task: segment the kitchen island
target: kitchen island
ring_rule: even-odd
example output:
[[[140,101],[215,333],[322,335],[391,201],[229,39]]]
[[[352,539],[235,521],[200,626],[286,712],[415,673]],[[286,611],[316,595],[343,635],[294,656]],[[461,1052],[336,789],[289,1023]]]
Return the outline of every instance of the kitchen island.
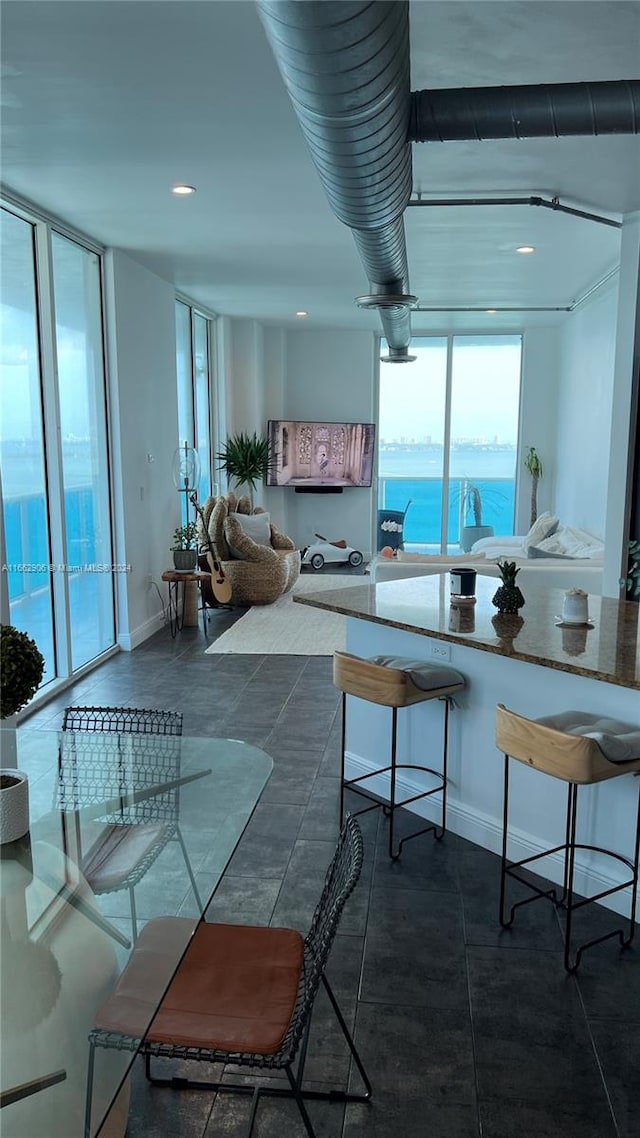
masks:
[[[640,723],[640,605],[597,596],[589,596],[590,628],[558,625],[564,595],[562,590],[528,586],[519,617],[500,617],[491,602],[497,581],[478,575],[476,604],[457,609],[450,604],[449,573],[297,596],[294,601],[347,616],[347,651],[361,657],[389,654],[451,664],[465,676],[467,687],[456,699],[450,720],[448,829],[494,852],[499,852],[502,833],[502,759],[495,746],[495,707],[499,702],[521,715],[534,718],[574,709],[594,712],[635,725]],[[565,784],[515,763],[512,774],[509,854],[519,859],[561,842],[564,836]],[[632,849],[638,788],[631,773],[581,791],[577,840],[629,854]],[[347,720],[347,776],[353,778],[388,762],[390,730],[389,709],[351,698]],[[441,753],[442,713],[436,700],[403,710],[399,716],[398,761],[422,762]],[[577,863],[576,887],[593,894],[624,879],[610,860],[583,853]],[[562,866],[557,854],[538,863],[538,871],[555,881],[562,880]],[[424,788],[428,775],[400,780],[399,793],[404,799]],[[628,912],[628,897],[623,892],[607,900],[616,911]],[[386,797],[389,784],[382,778],[369,781],[369,788]],[[415,805],[429,818],[437,807],[427,801]]]

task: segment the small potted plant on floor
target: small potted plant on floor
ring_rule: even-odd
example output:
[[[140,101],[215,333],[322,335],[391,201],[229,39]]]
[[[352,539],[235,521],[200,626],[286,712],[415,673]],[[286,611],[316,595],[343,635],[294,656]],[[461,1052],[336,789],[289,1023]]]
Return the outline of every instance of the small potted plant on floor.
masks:
[[[538,483],[543,474],[543,469],[541,460],[534,447],[529,447],[524,462],[526,468],[532,479],[530,503],[530,527],[534,524],[537,519],[537,497]]]
[[[493,536],[494,530],[492,526],[482,525],[482,497],[480,489],[475,483],[466,482],[461,494],[463,516],[465,524],[461,526],[460,537],[460,546],[466,552],[470,551],[474,543],[482,538]]]
[[[173,552],[174,568],[179,571],[186,572],[193,572],[197,564],[197,528],[195,522],[187,522],[186,524],[178,527],[174,530]]]

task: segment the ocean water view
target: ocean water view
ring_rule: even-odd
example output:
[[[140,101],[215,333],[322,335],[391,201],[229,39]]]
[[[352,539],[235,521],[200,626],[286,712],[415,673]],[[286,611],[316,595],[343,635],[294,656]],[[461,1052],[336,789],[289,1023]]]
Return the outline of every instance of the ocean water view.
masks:
[[[382,441],[379,450],[378,481],[378,508],[404,511],[410,501],[404,525],[404,545],[440,545],[443,492],[443,446],[436,444],[422,444]],[[473,518],[463,517],[462,498],[465,484],[471,482],[478,487],[482,500],[482,524],[492,526],[496,535],[509,535],[514,532],[515,488],[517,449],[512,445],[494,443],[467,445],[453,443],[450,453],[449,498],[447,517],[447,543],[453,545],[459,541],[461,524],[473,524]]]
[[[25,447],[4,443],[2,452],[5,543],[10,601],[31,596],[50,587],[48,567],[50,556],[44,492],[35,489],[44,480],[40,455]],[[404,525],[404,543],[406,547],[440,546],[443,487],[443,446],[436,444],[382,441],[379,448],[378,508],[403,511],[411,501]],[[492,526],[496,535],[513,534],[517,450],[514,446],[496,444],[453,445],[450,454],[450,487],[448,511],[447,545],[457,545],[464,520],[462,506],[463,487],[471,480],[479,489],[482,497],[482,524]],[[75,568],[111,559],[105,554],[104,526],[100,524],[99,496],[91,468],[90,449],[76,442],[66,455],[64,505],[68,565]],[[81,588],[79,577],[72,582],[74,590]]]

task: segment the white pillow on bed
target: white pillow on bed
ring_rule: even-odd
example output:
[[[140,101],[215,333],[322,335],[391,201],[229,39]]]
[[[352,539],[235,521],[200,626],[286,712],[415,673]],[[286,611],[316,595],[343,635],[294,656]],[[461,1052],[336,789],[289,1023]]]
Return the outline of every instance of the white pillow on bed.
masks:
[[[528,552],[530,546],[540,546],[540,542],[547,538],[557,530],[559,523],[559,518],[547,511],[540,515],[533,524],[522,542],[525,553]]]
[[[529,559],[541,559],[539,558],[566,560],[572,560],[577,559],[571,554],[557,552],[553,552],[544,548],[542,544],[539,546],[529,546],[527,555]]]
[[[476,553],[496,547],[510,547],[522,549],[523,536],[492,536],[480,539],[473,544],[471,548],[471,553]]]
[[[559,527],[555,533],[536,543],[537,548],[540,552],[537,556],[556,554],[573,558],[588,559],[596,559],[604,557],[604,544],[602,540],[587,532],[574,527]]]

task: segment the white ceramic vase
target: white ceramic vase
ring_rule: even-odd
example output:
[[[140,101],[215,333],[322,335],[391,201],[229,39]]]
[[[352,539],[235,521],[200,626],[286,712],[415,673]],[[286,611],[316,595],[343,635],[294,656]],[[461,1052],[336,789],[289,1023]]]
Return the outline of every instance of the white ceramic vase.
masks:
[[[29,831],[29,795],[27,774],[19,770],[4,768],[0,770],[0,845],[15,841],[23,837]]]

